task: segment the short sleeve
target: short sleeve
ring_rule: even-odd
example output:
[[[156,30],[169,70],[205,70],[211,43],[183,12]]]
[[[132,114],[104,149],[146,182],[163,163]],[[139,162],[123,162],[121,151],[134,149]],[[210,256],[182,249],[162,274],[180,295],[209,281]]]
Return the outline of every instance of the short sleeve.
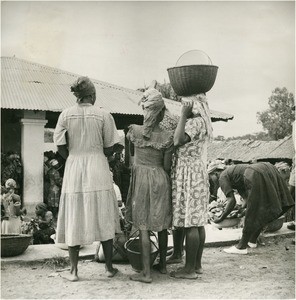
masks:
[[[234,191],[233,190],[227,169],[221,173],[219,180],[219,184],[222,191],[226,196],[228,196],[230,192]]]
[[[185,132],[191,139],[191,141],[197,140],[199,137],[199,135],[203,127],[202,119],[200,118],[191,118],[186,121],[185,128]]]
[[[103,147],[106,148],[112,147],[115,144],[120,142],[119,134],[118,134],[114,119],[113,118],[111,114],[106,112],[104,115],[103,134]]]
[[[66,134],[67,130],[66,125],[64,114],[63,112],[62,112],[59,117],[58,120],[56,127],[54,131],[53,139],[56,146],[65,145],[67,144],[66,138]]]
[[[118,201],[121,201],[122,199],[121,193],[119,188],[115,183],[113,186],[115,191],[116,197]]]

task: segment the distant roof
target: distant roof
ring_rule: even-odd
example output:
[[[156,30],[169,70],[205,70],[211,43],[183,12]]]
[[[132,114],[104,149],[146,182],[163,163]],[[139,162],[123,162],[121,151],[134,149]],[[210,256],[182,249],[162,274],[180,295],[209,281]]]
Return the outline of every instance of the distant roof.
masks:
[[[14,57],[1,57],[1,108],[9,109],[39,110],[44,111],[59,112],[68,107],[76,103],[76,97],[70,92],[70,85],[81,75],[72,73],[55,68],[43,65]],[[96,105],[103,107],[111,113],[119,114],[142,115],[142,109],[138,104],[143,92],[122,87],[94,79],[90,78],[95,85],[97,93],[97,98]],[[220,120],[225,121],[233,119],[232,115],[211,110],[211,117],[214,122]],[[172,100],[165,99],[168,108],[173,113],[180,111],[180,103]]]
[[[208,160],[221,159],[230,159],[244,162],[248,162],[252,160],[275,159],[291,159],[294,157],[295,153],[292,137],[293,136],[289,136],[281,140],[275,141],[241,140],[218,141],[214,141],[208,145]]]

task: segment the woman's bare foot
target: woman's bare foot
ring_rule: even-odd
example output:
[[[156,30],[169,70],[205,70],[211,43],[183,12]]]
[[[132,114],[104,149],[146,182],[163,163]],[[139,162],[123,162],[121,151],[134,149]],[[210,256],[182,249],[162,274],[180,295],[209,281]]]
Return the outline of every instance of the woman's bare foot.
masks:
[[[203,274],[203,270],[200,266],[200,268],[196,268],[195,271],[197,274]]]
[[[61,275],[61,277],[69,281],[74,282],[78,281],[79,279],[79,278],[76,274],[72,273],[63,273],[63,272],[59,275]]]
[[[182,257],[173,255],[169,257],[166,262],[168,264],[176,264],[181,263],[183,262]]]
[[[161,273],[162,274],[167,274],[167,270],[166,267],[164,267],[159,264],[156,264],[152,266],[153,269]]]
[[[152,282],[152,278],[147,276],[143,275],[143,273],[139,273],[141,274],[137,274],[130,276],[130,280],[137,281],[145,283],[150,283]]]
[[[110,269],[106,269],[107,277],[111,278],[115,276],[118,272],[118,269],[117,268],[114,268]]]
[[[198,277],[197,273],[194,271],[189,273],[183,268],[182,268],[175,271],[174,271],[170,273],[170,277],[181,279],[197,279]]]

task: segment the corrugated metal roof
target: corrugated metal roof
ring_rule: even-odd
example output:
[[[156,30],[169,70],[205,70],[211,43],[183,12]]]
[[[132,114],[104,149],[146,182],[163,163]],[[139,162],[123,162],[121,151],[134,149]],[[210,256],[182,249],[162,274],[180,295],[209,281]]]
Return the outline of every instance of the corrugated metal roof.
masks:
[[[70,85],[81,75],[72,73],[55,68],[28,61],[14,57],[1,57],[1,107],[5,109],[18,109],[37,110],[58,112],[76,103],[76,98],[70,91]],[[97,98],[96,105],[103,107],[111,113],[138,115],[142,115],[142,111],[138,103],[142,95],[142,92],[118,86],[91,78],[97,90]],[[180,114],[180,103],[168,99],[164,99],[169,110],[174,114]],[[226,121],[234,118],[228,114],[211,110],[211,117],[215,120],[221,120]]]
[[[264,159],[292,159],[295,154],[294,146],[293,145],[292,136],[289,136],[284,139],[276,141],[264,141],[242,140],[218,141],[213,141],[208,147],[208,160],[221,159],[231,159],[246,162],[257,159],[257,160]]]

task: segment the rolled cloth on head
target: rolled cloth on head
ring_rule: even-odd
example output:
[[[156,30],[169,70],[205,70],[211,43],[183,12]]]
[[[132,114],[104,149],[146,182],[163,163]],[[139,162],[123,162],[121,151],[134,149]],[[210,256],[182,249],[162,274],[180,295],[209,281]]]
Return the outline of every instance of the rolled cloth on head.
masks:
[[[92,95],[96,93],[96,90],[94,85],[88,77],[79,77],[71,86],[71,92],[77,97],[78,101],[81,101],[84,97]]]
[[[47,211],[47,205],[44,203],[38,203],[35,208],[37,210],[42,210]]]
[[[14,179],[10,178],[5,182],[5,187],[8,189],[12,188],[16,188],[17,187],[16,182]]]
[[[208,165],[207,171],[208,173],[209,174],[217,170],[223,170],[227,167],[226,166],[221,160],[216,160],[212,162]]]
[[[151,135],[152,132],[157,120],[157,117],[162,110],[165,106],[165,104],[161,94],[159,91],[153,88],[150,88],[143,93],[143,97],[140,102],[144,111],[144,121],[143,128],[144,126],[143,135],[145,139],[150,139]]]
[[[205,94],[198,94],[186,97],[182,97],[182,101],[193,101],[193,105],[192,112],[195,116],[199,114],[205,122],[207,131],[208,137],[210,141],[213,140],[213,131],[212,127],[211,120],[210,112],[207,99]]]

